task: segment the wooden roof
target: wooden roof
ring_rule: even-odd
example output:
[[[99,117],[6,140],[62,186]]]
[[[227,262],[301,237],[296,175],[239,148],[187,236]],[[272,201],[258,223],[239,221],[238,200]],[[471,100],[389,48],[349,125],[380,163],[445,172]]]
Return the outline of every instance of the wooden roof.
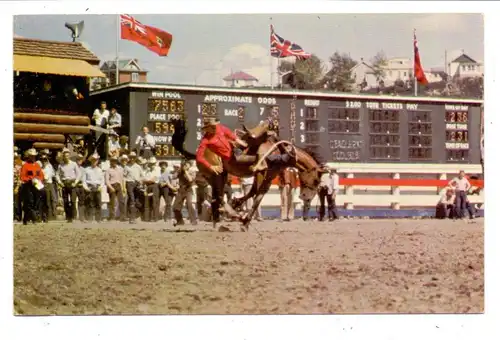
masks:
[[[68,42],[52,41],[14,37],[14,55],[21,55],[36,56],[56,58],[66,59],[81,60],[87,61],[91,64],[99,64],[99,58],[86,48],[80,42]]]

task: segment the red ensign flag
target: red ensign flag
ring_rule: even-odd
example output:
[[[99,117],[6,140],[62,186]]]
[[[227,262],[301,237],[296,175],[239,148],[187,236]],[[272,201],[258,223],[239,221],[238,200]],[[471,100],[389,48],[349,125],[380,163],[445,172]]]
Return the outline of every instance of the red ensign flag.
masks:
[[[137,42],[151,51],[161,56],[167,56],[171,47],[172,39],[172,35],[165,31],[151,26],[145,25],[128,15],[120,15],[121,39]]]
[[[423,68],[421,64],[420,58],[417,41],[416,34],[414,30],[414,71],[415,77],[418,82],[423,85],[427,85],[428,83]]]

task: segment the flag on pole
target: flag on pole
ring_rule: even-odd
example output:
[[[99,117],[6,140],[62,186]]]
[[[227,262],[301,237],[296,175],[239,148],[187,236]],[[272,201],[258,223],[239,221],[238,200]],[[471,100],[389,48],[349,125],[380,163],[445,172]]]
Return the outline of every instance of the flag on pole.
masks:
[[[423,68],[421,64],[419,52],[415,29],[414,32],[414,74],[416,79],[419,83],[423,85],[427,85],[428,83]]]
[[[311,57],[311,53],[307,53],[298,45],[288,40],[284,39],[275,33],[273,25],[271,25],[270,47],[271,51],[271,57],[282,58],[293,56],[300,60],[307,59]]]
[[[121,39],[137,42],[151,51],[161,56],[167,56],[171,47],[172,39],[172,34],[152,26],[144,25],[130,15],[122,14],[120,16]]]

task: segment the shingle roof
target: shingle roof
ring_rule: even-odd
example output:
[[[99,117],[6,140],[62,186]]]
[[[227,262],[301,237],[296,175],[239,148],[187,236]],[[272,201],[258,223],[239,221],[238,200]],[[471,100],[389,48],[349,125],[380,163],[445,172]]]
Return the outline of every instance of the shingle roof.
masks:
[[[120,59],[118,62],[120,71],[125,69],[128,65],[130,62],[134,61],[135,63],[139,68],[139,72],[146,72],[146,70],[145,70],[141,67],[136,59]],[[101,67],[101,70],[104,71],[115,70],[116,68],[116,60],[108,60],[110,61],[105,61]]]
[[[241,80],[253,80],[258,81],[258,79],[253,76],[241,71],[235,73],[233,73],[223,78],[224,81]]]
[[[37,56],[58,58],[82,60],[86,61],[92,64],[99,64],[99,58],[86,48],[80,42],[67,42],[51,41],[14,37],[14,55],[22,55]]]
[[[457,58],[452,61],[452,63],[477,63],[477,62],[465,54],[462,54]]]

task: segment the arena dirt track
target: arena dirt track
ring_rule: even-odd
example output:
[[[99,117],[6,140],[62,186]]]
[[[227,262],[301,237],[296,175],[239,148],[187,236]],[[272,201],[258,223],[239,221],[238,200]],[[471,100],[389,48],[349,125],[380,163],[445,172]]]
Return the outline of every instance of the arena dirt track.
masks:
[[[401,220],[344,220],[333,223],[303,222],[282,223],[275,221],[253,223],[249,233],[212,231],[211,224],[203,223],[195,227],[187,226],[179,232],[162,224],[73,224],[55,223],[43,226],[14,226],[14,309],[16,314],[46,315],[51,314],[244,314],[373,313],[479,313],[484,310],[484,290],[483,219],[471,221]],[[235,222],[231,228],[240,230]]]

